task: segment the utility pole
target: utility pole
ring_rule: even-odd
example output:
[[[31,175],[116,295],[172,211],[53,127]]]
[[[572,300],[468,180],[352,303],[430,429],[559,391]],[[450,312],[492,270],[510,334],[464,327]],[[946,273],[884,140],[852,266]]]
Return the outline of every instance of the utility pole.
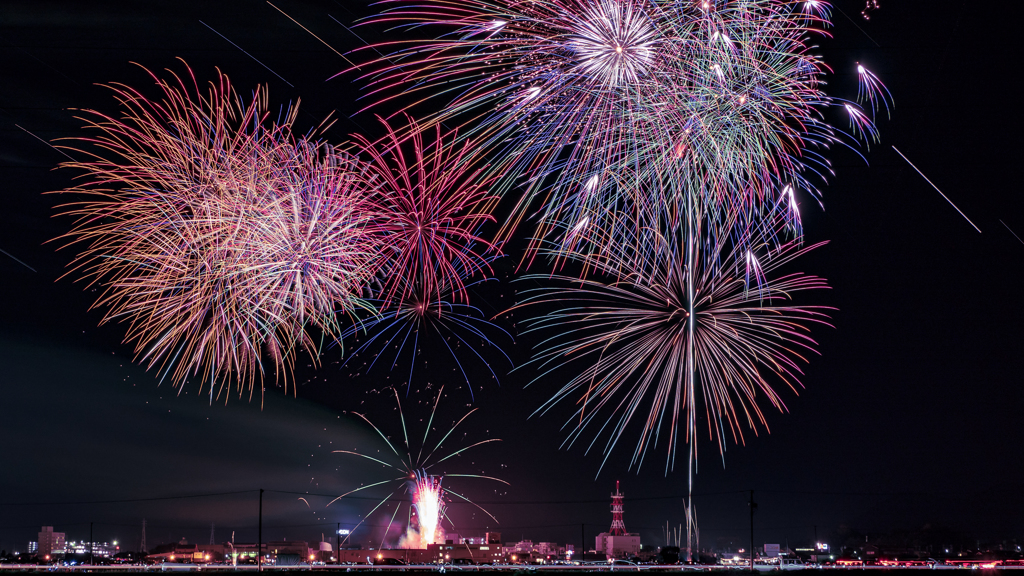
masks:
[[[754,501],[754,492],[755,491],[751,490],[751,572],[754,572],[754,509],[758,507],[758,503]]]
[[[336,544],[337,548],[335,552],[336,563],[340,565],[340,522],[337,523],[336,538]]]
[[[140,544],[140,552],[143,557],[147,554],[146,531],[146,521],[145,517],[142,521],[142,530]]]
[[[262,504],[264,489],[260,488],[259,491],[259,509],[258,532],[258,548],[257,552],[258,564],[258,571],[262,571]]]
[[[89,562],[91,566],[93,563],[93,522],[90,522],[90,532],[89,555]]]
[[[585,541],[585,524],[581,523],[581,547],[579,559],[582,561],[585,559],[585,548],[586,550]]]
[[[754,512],[757,506],[753,498],[754,491],[749,489],[750,497],[749,501],[750,511],[750,559],[749,566],[751,571],[755,571],[754,537]]]

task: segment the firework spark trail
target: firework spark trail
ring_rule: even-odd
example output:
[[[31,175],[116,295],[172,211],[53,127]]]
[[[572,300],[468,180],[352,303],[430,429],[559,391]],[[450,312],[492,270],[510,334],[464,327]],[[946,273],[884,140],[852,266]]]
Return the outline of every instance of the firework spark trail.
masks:
[[[563,385],[537,413],[545,413],[558,403],[576,399],[575,415],[567,424],[567,446],[583,441],[589,451],[603,439],[604,463],[619,441],[628,436],[632,420],[639,420],[640,434],[629,464],[640,468],[647,453],[663,441],[666,452],[666,473],[674,467],[676,447],[680,440],[689,445],[695,462],[698,412],[706,419],[707,434],[724,453],[727,438],[744,442],[743,424],[755,431],[768,423],[760,405],[765,401],[783,412],[785,407],[771,380],[776,380],[796,392],[805,352],[813,352],[815,342],[807,335],[810,324],[826,324],[828,308],[796,305],[789,302],[798,292],[828,288],[823,279],[796,273],[776,275],[780,268],[819,245],[804,247],[793,241],[778,247],[760,246],[756,260],[720,235],[696,232],[690,256],[681,238],[664,237],[662,258],[639,265],[633,260],[621,266],[581,254],[582,263],[600,272],[587,279],[556,275],[552,279],[565,287],[543,287],[527,292],[522,306],[542,306],[547,312],[530,321],[530,330],[548,333],[531,361],[542,372],[537,380],[545,379],[559,369],[581,361],[579,374]],[[745,280],[754,266],[766,280],[757,289]],[[688,287],[687,261],[694,261],[693,289]],[[593,439],[586,443],[583,434],[592,430]],[[785,221],[777,220],[771,225],[782,228]]]
[[[372,423],[365,415],[356,413],[382,438],[397,460],[391,462],[354,451],[335,449],[334,453],[354,455],[384,466],[398,473],[397,477],[376,482],[348,491],[333,499],[327,506],[361,491],[378,487],[385,487],[391,492],[378,502],[356,527],[351,530],[345,541],[379,509],[386,504],[402,489],[412,496],[411,503],[417,514],[417,530],[412,530],[411,524],[402,541],[410,545],[419,543],[423,547],[433,542],[433,538],[443,519],[451,523],[445,512],[445,498],[449,493],[476,507],[496,522],[496,518],[486,510],[464,496],[442,486],[442,479],[456,477],[482,479],[508,484],[505,480],[481,474],[448,473],[436,474],[431,471],[440,464],[480,446],[501,440],[491,439],[474,442],[446,453],[445,448],[454,433],[477,409],[472,409],[456,421],[444,432],[436,443],[430,441],[438,406],[443,393],[443,386],[434,400],[422,439],[417,443],[410,442],[409,428],[406,424],[400,398],[397,389],[392,388],[401,421],[401,443],[398,447],[380,428]],[[398,509],[397,505],[391,521],[397,516]]]
[[[204,94],[190,71],[166,81],[147,71],[162,93],[162,100],[148,100],[141,92],[120,83],[110,86],[123,109],[120,118],[86,110],[84,120],[94,136],[74,139],[89,150],[78,150],[87,160],[62,164],[85,172],[85,182],[67,191],[84,195],[88,199],[63,207],[77,222],[65,239],[86,246],[75,258],[71,272],[80,272],[87,283],[104,289],[94,306],[107,308],[103,322],[116,320],[128,323],[126,341],[133,341],[139,357],[177,385],[197,374],[212,388],[237,378],[239,393],[265,376],[261,355],[271,356],[276,377],[287,382],[299,348],[316,349],[310,328],[336,338],[341,332],[338,315],[367,307],[360,295],[379,264],[379,247],[367,229],[367,214],[373,213],[358,185],[358,160],[316,142],[292,138],[290,128],[296,111],[292,108],[281,125],[269,125],[266,91],[259,87],[248,105],[240,99],[223,73]]]
[[[892,101],[892,97],[888,90],[876,75],[859,63],[857,64],[858,80],[858,87],[857,102],[863,105],[866,102],[870,108],[873,118],[877,111],[880,104],[885,108],[887,115],[890,114],[890,104]]]
[[[926,176],[904,155],[894,146],[891,147],[923,178],[962,216],[974,229],[981,233],[981,231],[951,200]]]

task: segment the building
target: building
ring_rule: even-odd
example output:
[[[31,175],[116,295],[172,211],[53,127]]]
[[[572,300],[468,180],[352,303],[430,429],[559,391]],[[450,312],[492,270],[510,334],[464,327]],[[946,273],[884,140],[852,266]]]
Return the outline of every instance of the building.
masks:
[[[611,495],[612,499],[611,509],[612,515],[612,523],[609,531],[598,535],[595,540],[595,550],[599,553],[604,553],[607,559],[628,558],[637,556],[641,550],[641,546],[639,534],[626,532],[623,517],[624,509],[623,502],[624,496],[621,492],[617,480],[615,493]]]
[[[36,541],[30,541],[27,546],[27,550],[28,554],[34,554],[37,552],[38,548],[38,542]]]
[[[113,558],[120,550],[116,540],[113,544],[106,542],[69,541],[64,545],[64,553],[70,555],[87,555],[91,553],[94,558]]]
[[[52,526],[43,526],[41,531],[38,533],[37,544],[37,555],[44,557],[51,557],[55,555],[63,555],[65,550],[65,533],[54,531]]]

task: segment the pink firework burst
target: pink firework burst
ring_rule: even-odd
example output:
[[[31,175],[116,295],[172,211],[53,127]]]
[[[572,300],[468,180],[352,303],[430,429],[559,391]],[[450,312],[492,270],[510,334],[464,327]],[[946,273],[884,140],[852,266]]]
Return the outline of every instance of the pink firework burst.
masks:
[[[316,349],[320,333],[340,335],[337,311],[350,313],[365,306],[360,296],[379,263],[374,236],[367,231],[372,210],[359,183],[357,159],[318,142],[293,137],[290,130],[296,110],[292,108],[282,124],[269,123],[266,89],[258,87],[250,103],[243,102],[223,73],[203,91],[190,71],[166,81],[149,72],[163,96],[151,101],[139,91],[121,84],[110,86],[122,107],[119,117],[86,110],[85,122],[95,135],[76,139],[86,160],[63,164],[84,172],[83,182],[66,192],[86,198],[64,206],[64,214],[77,218],[74,228],[65,237],[71,244],[85,244],[72,266],[91,285],[103,289],[94,306],[107,309],[103,321],[115,320],[128,324],[126,340],[133,342],[139,358],[178,385],[194,375],[209,383],[211,402],[214,388],[236,380],[240,394],[266,375],[262,358],[270,356],[275,375],[287,382],[299,348]]]
[[[355,135],[359,154],[366,160],[364,177],[378,207],[375,230],[382,236],[384,282],[379,297],[385,309],[417,296],[421,301],[440,302],[442,293],[450,293],[459,303],[467,300],[463,279],[489,270],[488,253],[492,256],[498,249],[479,234],[482,225],[494,219],[489,213],[497,199],[487,191],[495,178],[484,176],[476,146],[470,141],[457,142],[457,133],[444,134],[440,126],[425,130],[410,118],[404,129],[397,130],[385,120],[386,137],[374,142],[360,135]]]

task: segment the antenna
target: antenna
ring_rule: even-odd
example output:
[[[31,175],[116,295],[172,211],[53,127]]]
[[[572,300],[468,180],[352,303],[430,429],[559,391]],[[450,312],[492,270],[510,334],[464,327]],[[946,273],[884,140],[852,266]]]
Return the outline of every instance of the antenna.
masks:
[[[616,493],[611,495],[612,499],[611,509],[612,515],[612,524],[608,533],[613,536],[622,536],[626,535],[626,531],[623,520],[623,500],[624,496],[621,492],[619,486],[619,482],[617,479],[616,484]]]
[[[140,551],[143,555],[147,552],[146,533],[146,519],[143,519],[142,522],[141,534],[140,545]]]

